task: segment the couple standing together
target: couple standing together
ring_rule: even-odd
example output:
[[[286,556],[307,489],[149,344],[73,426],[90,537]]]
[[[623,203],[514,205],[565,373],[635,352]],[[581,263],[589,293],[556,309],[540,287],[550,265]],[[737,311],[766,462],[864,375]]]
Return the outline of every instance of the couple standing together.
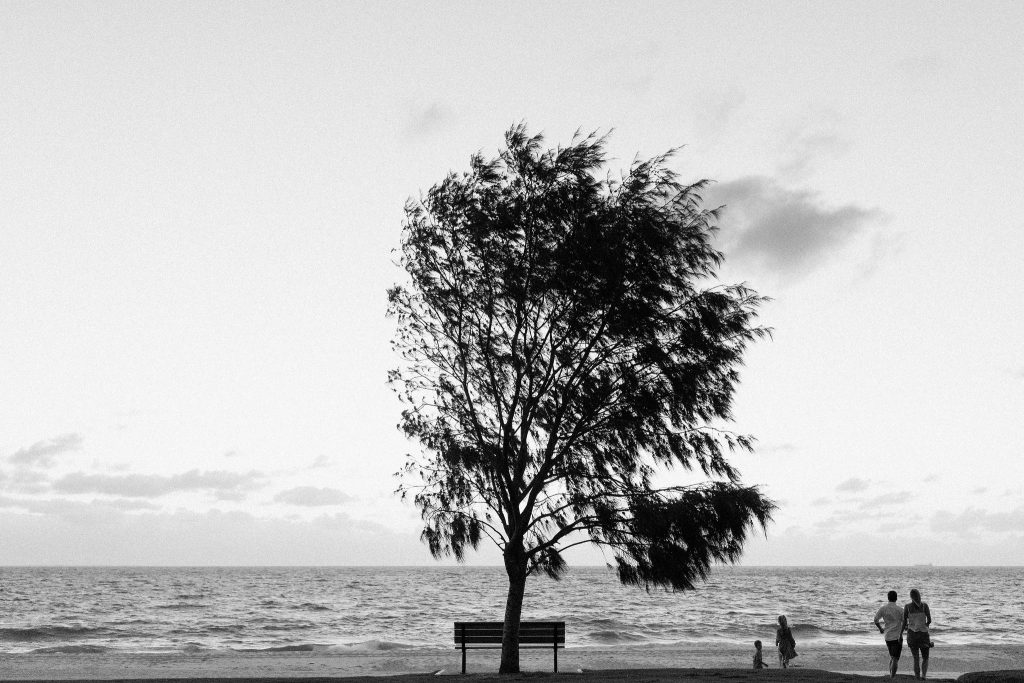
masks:
[[[896,604],[897,594],[894,590],[887,593],[888,602],[877,611],[874,620],[874,624],[884,636],[890,656],[890,675],[895,678],[899,659],[902,651],[902,633],[907,630],[907,644],[913,656],[915,678],[922,679],[926,678],[928,669],[929,651],[932,646],[929,633],[931,618],[930,611],[927,603],[922,602],[920,593],[916,588],[910,591],[911,602],[901,608]],[[879,622],[884,622],[884,627]]]

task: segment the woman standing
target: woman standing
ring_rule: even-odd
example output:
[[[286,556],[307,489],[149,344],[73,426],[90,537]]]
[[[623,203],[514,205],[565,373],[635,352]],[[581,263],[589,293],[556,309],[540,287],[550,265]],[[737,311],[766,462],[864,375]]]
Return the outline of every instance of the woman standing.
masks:
[[[911,602],[905,605],[902,628],[907,630],[907,644],[911,651],[913,657],[915,678],[925,679],[927,675],[929,655],[929,651],[932,644],[930,639],[929,626],[932,621],[928,604],[922,602],[919,590],[915,588],[910,591]]]
[[[784,615],[779,615],[778,620],[780,627],[777,631],[776,640],[776,645],[779,651],[779,659],[781,668],[787,668],[789,661],[798,656],[795,650],[795,641],[791,630],[788,626],[787,619]]]

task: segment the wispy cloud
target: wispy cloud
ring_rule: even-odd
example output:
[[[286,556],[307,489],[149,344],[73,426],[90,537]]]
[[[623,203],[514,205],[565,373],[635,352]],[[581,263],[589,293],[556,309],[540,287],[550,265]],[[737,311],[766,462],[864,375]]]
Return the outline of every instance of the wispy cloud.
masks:
[[[858,509],[867,510],[883,507],[897,506],[914,497],[914,494],[905,490],[896,492],[884,493],[863,501],[858,504]]]
[[[132,498],[146,498],[163,496],[175,492],[204,490],[216,492],[235,491],[254,488],[261,484],[263,474],[256,471],[244,473],[225,471],[201,471],[194,469],[184,473],[172,475],[157,475],[135,474],[119,475],[89,474],[81,472],[68,474],[52,483],[55,491],[72,494],[91,493],[122,496]]]
[[[835,490],[839,492],[855,493],[864,491],[869,487],[870,482],[866,480],[854,477],[843,481],[837,485]]]
[[[788,177],[802,177],[822,160],[834,158],[843,154],[849,149],[849,142],[834,132],[817,130],[796,132],[787,140],[782,162],[779,167],[779,173]]]
[[[430,561],[429,551],[417,539],[416,531],[394,531],[380,524],[353,518],[342,513],[319,516],[312,520],[258,517],[243,511],[192,511],[179,508],[172,512],[144,510],[133,512],[115,509],[105,501],[82,503],[66,501],[54,504],[50,514],[27,514],[20,510],[0,510],[0,554],[6,562],[41,565],[53,564],[248,565],[284,564],[301,565],[372,564],[384,556],[393,564],[423,564]],[[60,538],[61,543],[39,543],[40,538]],[[500,562],[500,555],[484,555],[491,563]]]
[[[245,500],[248,496],[248,492],[244,490],[222,490],[214,491],[215,498],[219,501],[239,502]]]
[[[783,442],[785,443],[771,444],[756,447],[759,453],[788,453],[797,451],[798,449],[795,444],[788,442]]]
[[[83,442],[82,436],[76,433],[66,433],[53,438],[37,442],[28,447],[18,450],[7,459],[14,464],[48,467],[54,464],[56,456],[80,449]]]
[[[721,220],[723,248],[730,258],[744,261],[766,270],[792,276],[809,272],[828,260],[882,217],[880,210],[852,204],[830,207],[823,204],[815,192],[808,190],[792,190],[781,187],[772,179],[762,176],[750,176],[711,186],[706,193],[707,206],[724,206]]]
[[[632,39],[615,44],[595,46],[592,52],[585,57],[595,65],[601,74],[602,81],[632,100],[642,99],[650,94],[656,82],[656,76],[664,63],[664,50],[657,42]]]
[[[814,527],[821,529],[835,530],[850,526],[856,526],[864,521],[881,518],[891,514],[887,511],[867,511],[856,509],[858,510],[842,510],[834,512],[828,518],[814,522]]]
[[[941,511],[934,514],[930,521],[930,527],[933,532],[950,533],[962,536],[969,536],[980,531],[998,533],[1019,532],[1024,526],[1024,507],[1020,507],[1008,512],[992,512],[972,507],[964,510],[958,514],[947,511]]]
[[[38,498],[25,498],[0,496],[0,508],[7,509],[18,509],[33,513],[53,515],[71,518],[80,517],[85,513],[93,514],[97,512],[130,511],[158,511],[159,507],[149,502],[122,498],[117,499],[95,500],[86,502],[57,498],[42,499]]]
[[[435,101],[424,108],[419,108],[412,113],[406,129],[406,134],[411,137],[426,136],[436,133],[446,128],[454,122],[455,117],[447,107]]]
[[[121,498],[101,501],[93,501],[93,504],[102,504],[117,509],[129,511],[144,510],[159,510],[159,506],[144,500],[140,500]]]
[[[338,489],[328,488],[320,488],[309,486],[300,486],[280,492],[274,497],[274,501],[293,505],[314,507],[336,505],[350,501],[351,497]]]
[[[309,469],[316,469],[328,467],[333,465],[334,461],[326,455],[321,454],[315,458],[309,467]]]
[[[31,494],[40,493],[48,490],[49,477],[45,472],[35,469],[23,467],[19,467],[9,475],[0,476],[0,484],[7,490],[23,494]]]
[[[746,101],[746,93],[735,86],[726,89],[702,92],[698,94],[701,104],[694,112],[694,122],[697,135],[702,139],[715,138],[728,129],[731,121]]]

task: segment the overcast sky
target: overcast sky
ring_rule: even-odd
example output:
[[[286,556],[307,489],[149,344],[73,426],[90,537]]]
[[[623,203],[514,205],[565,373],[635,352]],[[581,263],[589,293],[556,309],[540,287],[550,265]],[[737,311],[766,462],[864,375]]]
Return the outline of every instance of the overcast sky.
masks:
[[[759,484],[782,505],[766,537],[750,544],[745,564],[1024,564],[1024,135],[1024,66],[1020,46],[1024,2],[622,3],[4,2],[0,7],[0,560],[5,564],[429,564],[415,510],[392,495],[408,444],[395,428],[401,408],[384,381],[394,364],[384,290],[401,277],[393,263],[406,199],[466,165],[473,152],[496,153],[505,129],[522,119],[556,145],[577,130],[608,132],[614,168],[683,145],[673,164],[684,180],[715,179],[708,202],[724,205],[719,245],[728,255],[723,280],[744,281],[775,300],[762,312],[775,337],[750,349],[737,402],[737,429],[759,438],[757,453],[734,458],[746,482]],[[601,554],[579,553],[575,562],[601,563]],[[491,550],[471,561],[497,563]]]

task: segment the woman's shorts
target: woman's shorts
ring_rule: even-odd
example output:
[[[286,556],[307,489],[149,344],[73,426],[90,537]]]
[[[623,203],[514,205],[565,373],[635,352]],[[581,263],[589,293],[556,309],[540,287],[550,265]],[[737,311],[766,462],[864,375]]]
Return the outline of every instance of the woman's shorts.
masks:
[[[901,636],[898,640],[885,640],[888,650],[891,657],[898,658],[900,657],[902,651],[903,641]]]
[[[929,647],[930,637],[929,632],[907,631],[907,644],[913,654],[920,650],[923,656],[927,657],[929,653]]]

